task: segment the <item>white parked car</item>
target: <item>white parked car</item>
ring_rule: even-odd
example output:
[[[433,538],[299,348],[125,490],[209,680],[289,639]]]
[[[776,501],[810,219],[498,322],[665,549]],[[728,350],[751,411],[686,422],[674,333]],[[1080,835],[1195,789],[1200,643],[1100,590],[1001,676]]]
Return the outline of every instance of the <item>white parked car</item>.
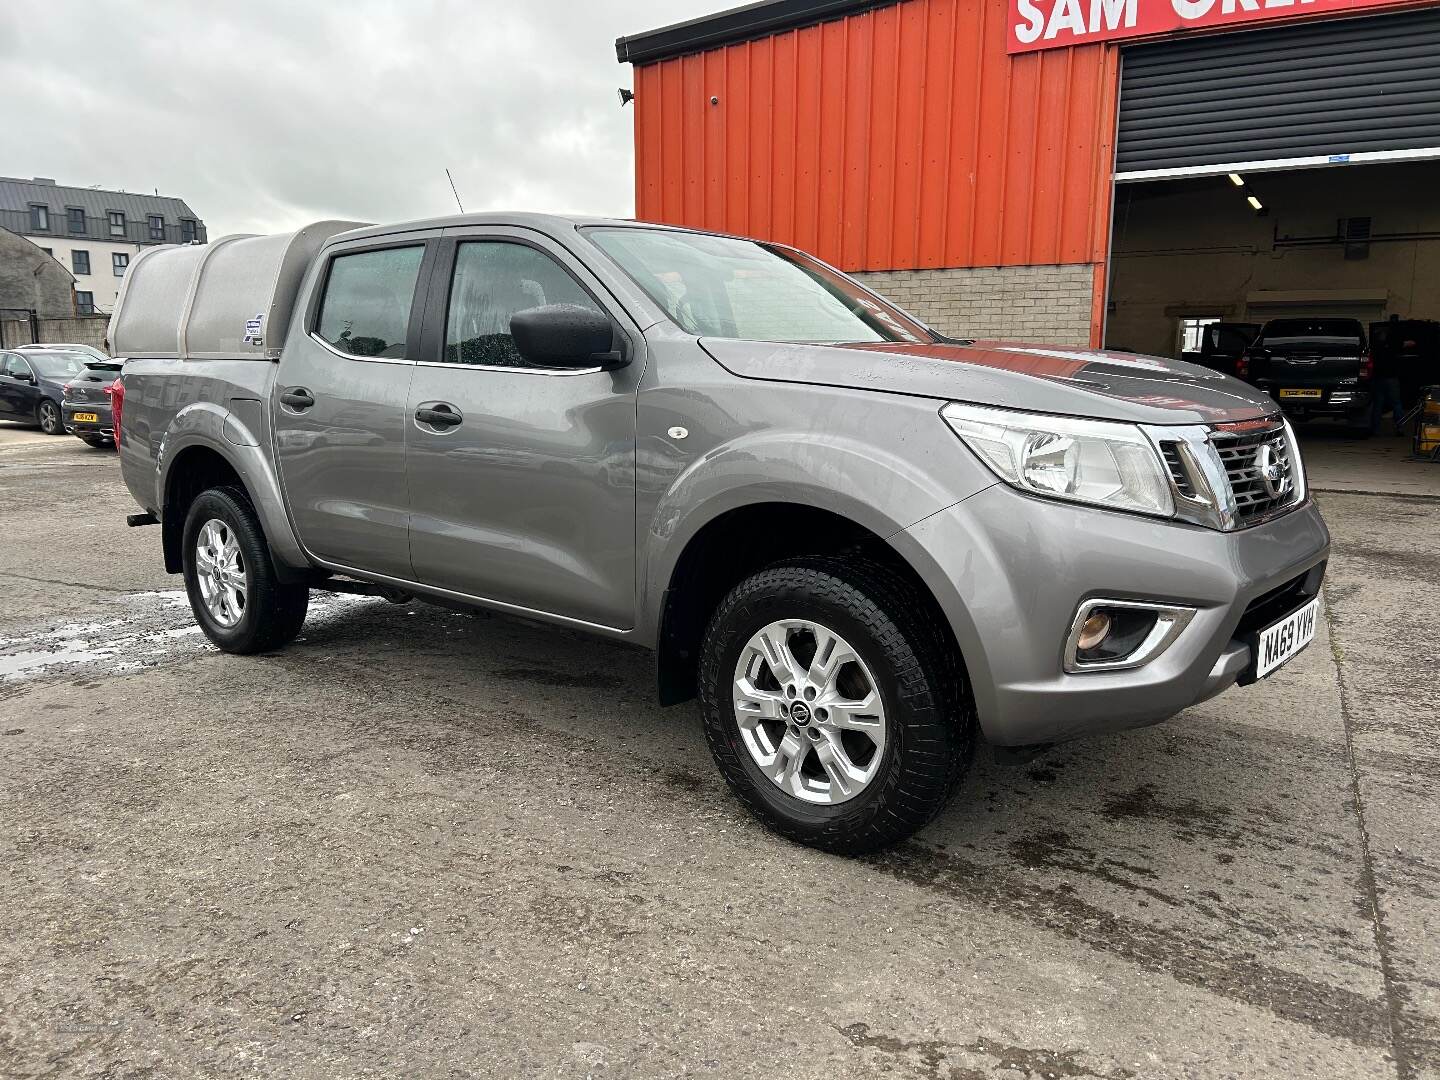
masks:
[[[43,344],[36,344],[18,345],[11,351],[52,351],[73,353],[77,352],[86,354],[95,359],[100,360],[109,359],[108,354],[89,345],[77,344],[47,343]]]

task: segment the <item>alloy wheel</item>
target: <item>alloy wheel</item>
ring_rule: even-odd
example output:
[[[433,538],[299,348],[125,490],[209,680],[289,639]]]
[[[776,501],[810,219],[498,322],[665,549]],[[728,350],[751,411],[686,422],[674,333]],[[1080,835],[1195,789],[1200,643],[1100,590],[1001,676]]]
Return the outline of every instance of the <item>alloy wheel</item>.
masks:
[[[47,434],[56,434],[60,432],[61,421],[59,409],[54,403],[48,400],[40,402],[38,419],[42,431]]]
[[[234,627],[244,615],[248,597],[248,576],[235,534],[227,522],[213,517],[203,525],[196,537],[195,564],[197,582],[208,613],[217,624],[226,628]]]
[[[834,631],[813,620],[789,619],[770,623],[752,636],[743,648],[735,668],[733,684],[734,714],[744,745],[757,766],[779,789],[804,802],[827,805],[842,803],[858,796],[877,776],[884,753],[887,731],[885,709],[876,681],[858,652]]]

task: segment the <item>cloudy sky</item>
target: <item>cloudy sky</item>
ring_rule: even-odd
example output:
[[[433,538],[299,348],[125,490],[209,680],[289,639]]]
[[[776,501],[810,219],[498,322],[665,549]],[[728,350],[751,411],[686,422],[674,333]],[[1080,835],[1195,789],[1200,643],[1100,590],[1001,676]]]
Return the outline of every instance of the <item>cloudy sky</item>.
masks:
[[[0,0],[0,54],[6,131],[0,142],[0,175],[53,177],[61,183],[181,196],[202,217],[214,237],[233,232],[281,231],[321,218],[400,221],[454,211],[444,171],[449,166],[467,210],[506,208],[630,215],[633,211],[632,110],[619,108],[614,89],[631,84],[631,69],[616,62],[613,39],[732,6],[736,0],[133,0]]]

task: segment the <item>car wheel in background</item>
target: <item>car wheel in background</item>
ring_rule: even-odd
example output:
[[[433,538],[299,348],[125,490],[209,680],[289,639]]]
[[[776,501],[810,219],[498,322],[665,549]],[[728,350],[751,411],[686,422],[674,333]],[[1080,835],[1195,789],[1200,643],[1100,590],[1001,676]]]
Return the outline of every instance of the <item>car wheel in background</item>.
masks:
[[[700,691],[708,742],[720,770],[732,790],[764,824],[787,838],[838,854],[857,855],[898,842],[925,825],[950,800],[973,756],[976,737],[975,711],[962,664],[933,605],[906,580],[886,567],[856,559],[813,559],[775,565],[743,581],[720,603],[707,629],[701,660]]]
[[[206,489],[192,503],[183,529],[183,573],[192,610],[205,635],[224,652],[250,654],[276,649],[294,639],[303,624],[308,607],[308,588],[278,582],[260,523],[245,492],[232,486]]]
[[[41,400],[37,407],[36,418],[42,432],[48,435],[58,435],[64,433],[64,427],[60,407],[54,402],[47,398]]]

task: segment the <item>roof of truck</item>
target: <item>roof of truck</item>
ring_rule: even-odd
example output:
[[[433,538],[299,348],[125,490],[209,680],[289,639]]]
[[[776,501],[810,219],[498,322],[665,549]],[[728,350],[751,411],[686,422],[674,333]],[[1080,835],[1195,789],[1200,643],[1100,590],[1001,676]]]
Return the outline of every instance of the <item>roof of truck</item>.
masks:
[[[697,231],[666,224],[593,216],[564,215],[527,212],[493,211],[491,212],[459,214],[400,223],[369,226],[333,236],[328,243],[428,229],[437,229],[483,225],[508,225],[552,234],[593,226],[662,228],[678,231]]]

